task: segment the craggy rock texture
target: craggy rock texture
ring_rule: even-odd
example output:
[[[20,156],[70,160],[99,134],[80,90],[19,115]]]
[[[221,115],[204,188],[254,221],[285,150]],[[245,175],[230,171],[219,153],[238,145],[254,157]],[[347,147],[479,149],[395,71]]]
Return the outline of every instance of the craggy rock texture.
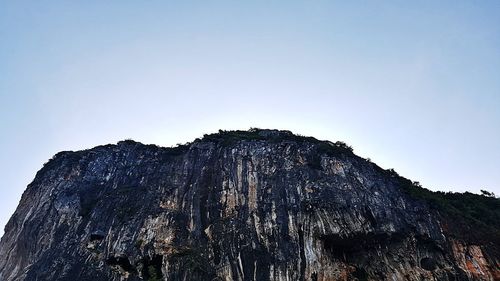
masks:
[[[23,195],[20,204],[6,227],[0,246],[0,280],[334,280],[500,280],[498,253],[487,248],[499,245],[474,244],[444,231],[442,217],[424,202],[410,197],[400,186],[399,177],[354,154],[347,146],[293,135],[288,131],[254,130],[246,133],[252,137],[231,137],[226,134],[214,134],[177,148],[165,148],[128,141],[77,152],[61,152],[48,162],[38,173]]]

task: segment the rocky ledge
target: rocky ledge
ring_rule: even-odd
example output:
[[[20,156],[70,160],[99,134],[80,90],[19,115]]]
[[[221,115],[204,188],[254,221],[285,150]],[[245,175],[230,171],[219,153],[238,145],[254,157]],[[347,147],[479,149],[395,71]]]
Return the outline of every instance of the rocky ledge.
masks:
[[[8,223],[0,243],[0,280],[254,280],[500,280],[500,199],[472,194],[439,193],[431,192],[389,170],[384,170],[368,160],[354,155],[350,147],[340,142],[335,143],[295,135],[287,131],[253,129],[249,131],[222,131],[174,148],[145,145],[129,140],[81,151],[57,153],[38,173],[24,193],[17,209]]]

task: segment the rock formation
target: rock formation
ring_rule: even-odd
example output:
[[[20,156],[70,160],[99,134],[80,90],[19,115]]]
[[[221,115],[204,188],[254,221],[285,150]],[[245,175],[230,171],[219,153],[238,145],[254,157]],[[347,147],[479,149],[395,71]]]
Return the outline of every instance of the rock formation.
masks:
[[[479,195],[432,193],[388,170],[355,155],[347,145],[298,136],[286,131],[252,129],[248,131],[222,131],[174,148],[165,148],[127,140],[114,145],[105,145],[82,151],[57,153],[38,173],[23,195],[19,205],[6,227],[0,246],[0,281],[38,280],[313,280],[500,280],[499,200]],[[472,202],[461,210],[453,202]],[[486,214],[476,214],[480,208],[484,208]]]

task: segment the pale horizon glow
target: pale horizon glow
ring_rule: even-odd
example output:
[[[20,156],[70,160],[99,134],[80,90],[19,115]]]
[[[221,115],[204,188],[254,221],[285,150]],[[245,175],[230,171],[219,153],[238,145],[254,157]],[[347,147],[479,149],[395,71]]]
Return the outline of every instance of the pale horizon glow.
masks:
[[[167,146],[188,142],[206,133],[254,127],[289,130],[295,133],[333,141],[341,140],[352,146],[357,155],[368,158],[385,169],[393,168],[402,176],[418,181],[431,190],[479,192],[482,188],[500,194],[500,1],[383,1],[270,1],[141,1],[77,1],[53,3],[42,1],[0,1],[0,123],[1,135],[0,170],[0,233],[15,209],[24,190],[44,163],[61,150],[79,150],[127,139]]]

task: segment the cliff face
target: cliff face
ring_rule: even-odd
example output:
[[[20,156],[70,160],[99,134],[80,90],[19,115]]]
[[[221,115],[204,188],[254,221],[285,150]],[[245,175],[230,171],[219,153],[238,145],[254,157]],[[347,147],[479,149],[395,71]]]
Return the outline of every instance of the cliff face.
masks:
[[[174,148],[164,148],[127,141],[83,151],[59,153],[40,170],[23,195],[18,208],[10,220],[0,243],[0,280],[336,280],[499,280],[498,232],[491,232],[491,240],[465,239],[460,227],[449,227],[453,223],[426,202],[412,197],[402,187],[401,178],[355,155],[344,145],[295,136],[286,131],[257,130],[246,132],[233,132],[211,135],[187,145]]]

